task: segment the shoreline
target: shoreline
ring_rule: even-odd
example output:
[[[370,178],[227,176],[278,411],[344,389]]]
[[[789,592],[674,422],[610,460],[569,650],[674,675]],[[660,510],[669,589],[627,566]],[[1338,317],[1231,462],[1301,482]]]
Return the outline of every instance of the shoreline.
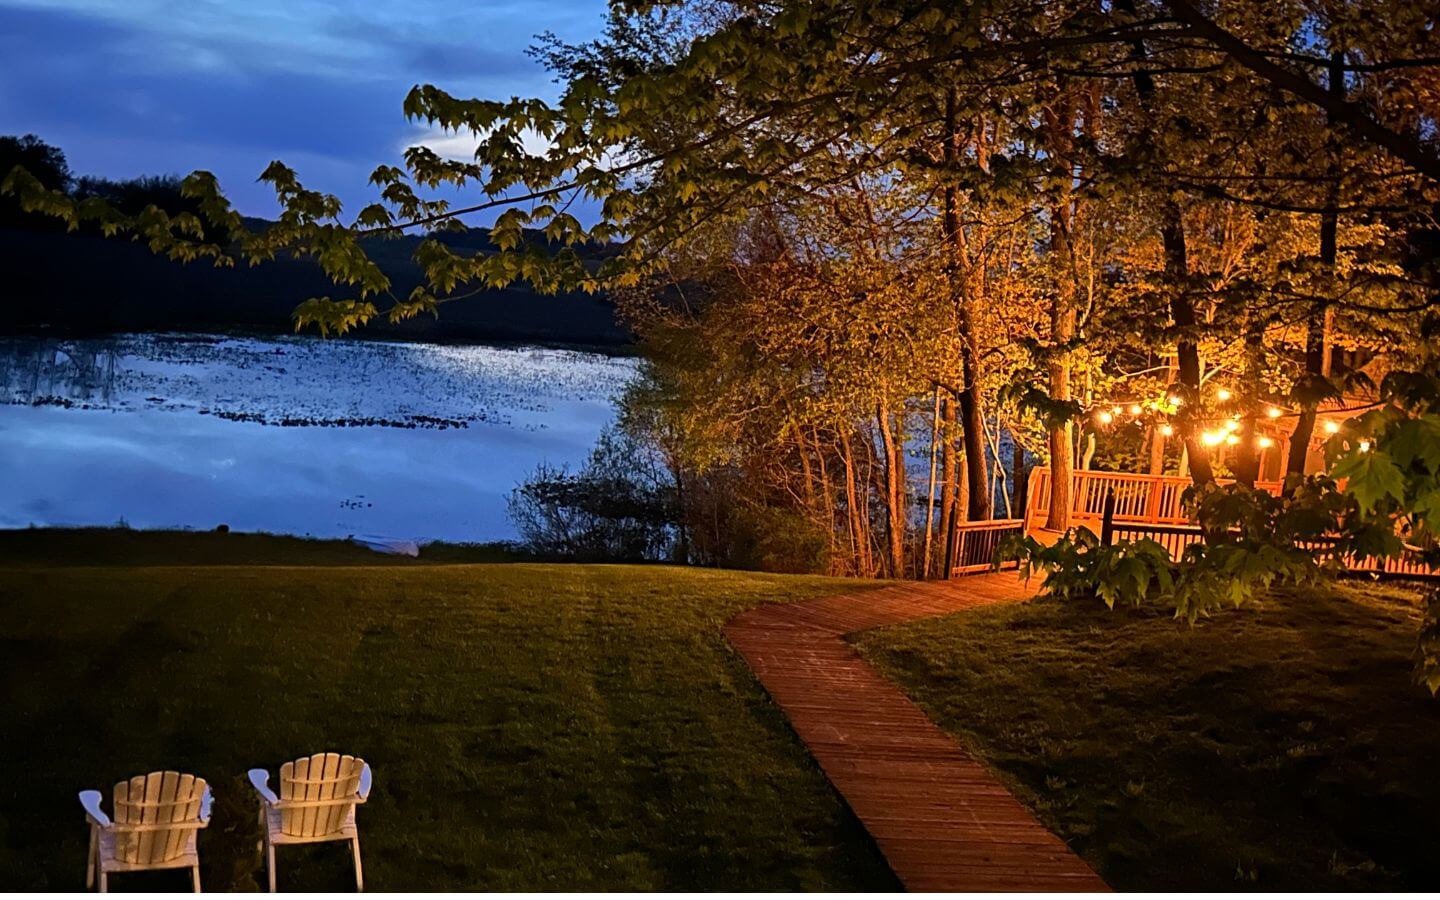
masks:
[[[41,340],[70,341],[120,339],[130,337],[212,339],[310,339],[327,342],[348,342],[405,345],[431,345],[453,347],[482,347],[511,350],[533,349],[574,351],[616,358],[640,358],[640,346],[632,341],[622,344],[514,338],[468,338],[452,336],[408,336],[403,334],[368,332],[363,328],[344,335],[324,336],[310,330],[298,331],[239,325],[223,328],[177,326],[160,330],[152,329],[96,330],[65,328],[51,328],[0,330],[0,340]]]

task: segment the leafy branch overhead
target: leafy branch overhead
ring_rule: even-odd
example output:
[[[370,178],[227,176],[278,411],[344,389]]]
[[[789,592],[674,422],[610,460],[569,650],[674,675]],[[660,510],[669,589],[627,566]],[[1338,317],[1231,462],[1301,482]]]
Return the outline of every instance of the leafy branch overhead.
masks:
[[[247,235],[211,175],[197,171],[185,181],[186,195],[200,201],[200,214],[170,216],[153,209],[127,217],[101,201],[77,203],[21,174],[8,175],[4,187],[30,209],[140,240],[176,261],[261,262],[282,253],[313,259],[350,298],[311,300],[297,321],[341,333],[383,313],[399,319],[431,308],[466,286],[501,287],[523,279],[542,291],[625,289],[658,269],[664,252],[696,239],[708,227],[855,177],[879,174],[958,186],[979,198],[1035,190],[1035,178],[1061,148],[1084,175],[1078,192],[1096,199],[1136,190],[1169,192],[1182,183],[1256,205],[1407,202],[1420,211],[1440,183],[1440,163],[1420,117],[1436,57],[1432,36],[1404,3],[1331,5],[1317,21],[1305,3],[1200,5],[1175,0],[1093,3],[913,4],[835,0],[809,3],[699,2],[615,3],[610,38],[573,48],[552,41],[536,51],[561,79],[559,99],[460,99],[433,85],[416,85],[401,105],[406,119],[475,139],[472,157],[456,161],[419,145],[373,172],[376,200],[346,219],[336,197],[307,189],[293,170],[278,161],[261,173],[284,209],[276,226]],[[426,273],[425,298],[400,298],[358,240],[363,236],[453,225],[464,216],[493,213],[493,252],[459,257],[427,241],[414,259]],[[1111,105],[1151,137],[1130,151],[1093,132],[1034,155],[1023,145],[1051,104],[1028,86],[1059,77]],[[1289,129],[1292,146],[1261,173],[1223,176],[1190,149],[1200,139],[1221,159],[1227,145],[1268,129]],[[963,167],[944,162],[938,128],[946,101],[965,127],[1003,119],[1014,132]],[[1357,88],[1337,102],[1321,82],[1326,58],[1319,48],[1293,45],[1275,35],[1308,35],[1318,45],[1332,31],[1349,48],[1341,66]],[[1328,164],[1327,133],[1347,147],[1343,197],[1326,199],[1316,185]],[[1257,103],[1268,121],[1236,122],[1222,107]],[[584,264],[574,247],[612,244],[615,252],[598,264]],[[599,217],[587,226],[570,210],[581,200],[600,205]],[[430,193],[443,186],[476,197],[457,206]],[[1213,108],[1156,108],[1188,97]],[[1070,189],[1051,174],[1040,180],[1042,190]],[[526,241],[525,228],[537,229],[547,242]]]

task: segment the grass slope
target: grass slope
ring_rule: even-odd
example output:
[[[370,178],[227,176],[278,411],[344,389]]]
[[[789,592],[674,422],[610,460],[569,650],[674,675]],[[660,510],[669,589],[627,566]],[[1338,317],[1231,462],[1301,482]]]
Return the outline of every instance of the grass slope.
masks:
[[[250,800],[231,777],[315,750],[332,749],[364,755],[377,772],[375,794],[360,814],[367,885],[377,889],[682,889],[894,888],[893,876],[740,659],[724,643],[719,626],[741,608],[855,588],[834,580],[659,567],[399,564],[344,565],[349,547],[321,544],[316,566],[244,565],[246,541],[257,562],[296,561],[303,544],[215,536],[209,552],[232,565],[55,565],[60,547],[82,561],[117,552],[103,534],[49,535],[49,560],[17,561],[14,541],[0,571],[0,686],[7,736],[0,746],[0,882],[10,888],[80,889],[87,833],[74,792],[155,768],[174,767],[204,775],[248,817]],[[280,849],[280,878],[284,889],[349,889],[348,859],[342,845]],[[121,535],[135,559],[166,558],[193,536]],[[183,875],[117,877],[117,889],[183,887]],[[224,839],[213,826],[200,843],[208,877],[230,862],[206,852]]]
[[[1276,593],[1258,608],[1224,612],[1189,628],[1159,611],[1106,610],[1100,605],[1045,601],[973,612],[865,633],[856,640],[863,654],[902,686],[937,722],[977,749],[1045,823],[1064,837],[1116,888],[1131,890],[1434,888],[1440,885],[1440,857],[1434,853],[1440,801],[1440,705],[1408,682],[1417,625],[1414,595],[1393,587],[1341,588]]]

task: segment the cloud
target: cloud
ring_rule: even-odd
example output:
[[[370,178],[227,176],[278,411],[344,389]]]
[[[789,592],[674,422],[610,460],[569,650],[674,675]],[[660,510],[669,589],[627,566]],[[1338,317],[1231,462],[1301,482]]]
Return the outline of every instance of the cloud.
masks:
[[[536,32],[552,28],[568,40],[580,40],[601,25],[605,0],[557,0],[542,7],[520,2],[462,3],[416,0],[401,5],[333,0],[185,0],[126,0],[0,0],[0,133],[34,132],[65,149],[76,172],[116,177],[204,168],[216,172],[243,212],[270,214],[274,203],[254,178],[272,158],[294,165],[308,185],[338,193],[352,210],[370,199],[365,179],[376,164],[396,162],[400,148],[430,136],[402,118],[401,102],[414,83],[434,82],[460,94],[497,97],[553,94],[549,75],[523,52]],[[441,136],[447,154],[468,155],[463,142]]]
[[[268,68],[347,79],[456,77],[475,85],[522,80],[544,84],[543,74],[524,56],[535,32],[548,29],[572,38],[586,38],[600,23],[604,0],[554,0],[544,6],[545,16],[539,17],[532,2],[455,3],[451,0],[412,0],[403,4],[306,0],[188,0],[182,3],[165,0],[3,0],[0,12],[49,14],[98,23],[143,37],[129,45],[136,68],[183,69],[244,75]]]

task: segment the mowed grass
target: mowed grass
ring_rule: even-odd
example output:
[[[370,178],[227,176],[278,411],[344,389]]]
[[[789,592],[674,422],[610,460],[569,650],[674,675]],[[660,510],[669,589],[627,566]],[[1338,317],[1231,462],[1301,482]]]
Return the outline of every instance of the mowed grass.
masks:
[[[368,889],[855,889],[896,887],[885,863],[719,630],[726,619],[746,607],[855,589],[854,582],[663,567],[405,563],[366,553],[355,566],[345,545],[314,545],[316,566],[301,565],[307,542],[229,536],[24,533],[0,536],[0,684],[5,726],[0,748],[0,884],[11,889],[81,889],[87,834],[76,791],[108,786],[132,774],[170,767],[200,774],[249,814],[251,800],[232,778],[312,751],[335,750],[363,756],[375,770],[375,793],[359,815]],[[352,884],[347,851],[336,844],[279,849],[281,889],[347,890]],[[116,876],[113,889],[184,889],[183,874]],[[200,837],[207,877],[234,860],[214,859],[219,832]],[[228,565],[155,565],[159,561],[186,562],[185,552]]]
[[[1106,609],[1101,604],[1042,601],[977,611],[865,633],[855,640],[864,655],[896,681],[941,725],[973,747],[1032,810],[1085,857],[1114,888],[1130,890],[1256,890],[1433,889],[1440,886],[1440,704],[1408,681],[1418,625],[1415,594],[1402,588],[1342,586],[1274,593],[1260,607],[1222,612],[1191,627],[1160,610]]]

